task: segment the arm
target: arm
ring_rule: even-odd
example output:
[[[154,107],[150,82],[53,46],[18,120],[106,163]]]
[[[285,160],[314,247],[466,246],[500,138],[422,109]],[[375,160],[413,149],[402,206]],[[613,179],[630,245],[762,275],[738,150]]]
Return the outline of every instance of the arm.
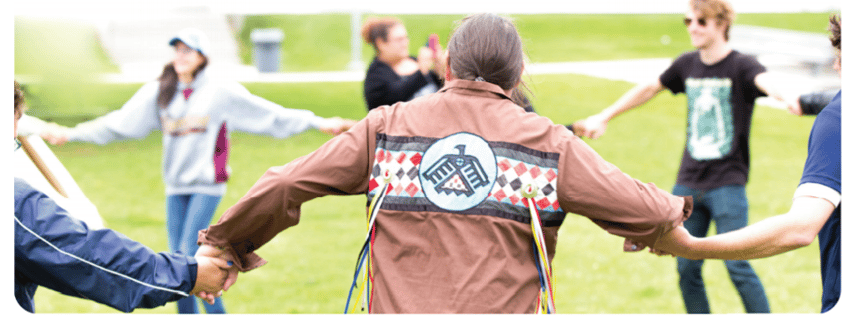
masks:
[[[198,242],[204,244],[222,248],[225,252],[215,251],[209,247],[203,246],[198,252],[211,256],[218,256],[233,260],[235,265],[240,271],[245,272],[263,265],[265,261],[253,252],[269,241],[280,232],[298,223],[301,215],[300,208],[302,204],[315,198],[327,195],[348,195],[366,193],[368,186],[368,178],[371,157],[369,147],[375,139],[375,134],[368,132],[370,128],[369,118],[356,124],[351,130],[331,139],[316,151],[282,166],[270,168],[237,203],[224,213],[219,222],[200,232]]]
[[[627,238],[626,247],[632,242],[637,245],[653,246],[659,238],[679,225],[690,216],[693,206],[692,198],[674,196],[649,183],[644,183],[629,176],[612,164],[604,160],[584,142],[574,136],[568,136],[566,148],[560,157],[558,180],[558,200],[564,211],[585,216],[609,233]]]
[[[224,103],[227,123],[236,130],[259,134],[266,134],[278,138],[285,138],[314,128],[329,134],[338,134],[351,126],[348,121],[337,117],[331,118],[325,118],[317,116],[311,111],[307,110],[285,108],[273,102],[252,94],[237,82],[223,91],[228,103]]]
[[[801,115],[802,114],[799,102],[794,95],[787,95],[787,98],[781,94],[787,91],[782,89],[781,83],[783,83],[779,77],[774,73],[766,72],[762,72],[755,76],[754,81],[757,88],[772,98],[785,105],[790,114]]]
[[[573,124],[574,132],[580,136],[585,136],[594,139],[601,137],[605,132],[608,122],[615,117],[631,109],[642,105],[652,99],[665,88],[658,78],[652,82],[634,87],[626,93],[612,105],[602,111],[583,120],[578,121]]]
[[[32,188],[22,180],[15,178],[15,270],[34,282],[64,294],[93,300],[127,313],[137,308],[152,308],[188,296],[195,286],[195,280],[199,273],[197,261],[192,257],[157,252],[110,229],[91,230],[83,223],[71,217],[44,194]],[[223,271],[218,278],[223,282]]]
[[[655,246],[656,249],[675,255],[691,259],[709,259],[744,260],[768,257],[806,246],[812,243],[820,230],[836,208],[832,203],[824,199],[812,197],[798,197],[794,201],[788,213],[772,217],[766,219],[738,230],[705,238],[692,238],[682,226],[672,233],[664,235]]]
[[[23,136],[28,136],[34,134],[40,134],[48,125],[48,123],[38,118],[23,114],[18,122],[18,135]]]
[[[152,82],[145,85],[138,91],[120,109],[111,112],[94,120],[82,123],[70,129],[59,127],[46,129],[42,136],[52,144],[62,144],[68,141],[79,141],[95,143],[101,145],[117,140],[123,140],[144,137],[159,126],[158,108],[155,101],[158,90],[158,82]]]

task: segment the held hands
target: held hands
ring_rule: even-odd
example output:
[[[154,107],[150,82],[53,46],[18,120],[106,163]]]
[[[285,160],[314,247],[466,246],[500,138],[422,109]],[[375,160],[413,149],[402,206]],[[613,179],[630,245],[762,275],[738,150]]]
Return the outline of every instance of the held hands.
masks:
[[[789,113],[793,115],[802,116],[803,114],[802,106],[800,100],[800,95],[799,94],[784,102],[787,103],[787,109]]]
[[[659,256],[670,256],[674,257],[679,256],[690,259],[699,259],[697,253],[698,250],[695,242],[697,239],[690,234],[681,224],[670,231],[665,233],[658,239],[653,247],[649,247],[649,252]],[[631,252],[638,252],[648,247],[644,244],[627,239],[624,246],[625,250]]]
[[[228,275],[228,269],[232,266],[226,261],[220,258],[196,256],[198,267],[195,285],[191,293],[197,296],[210,304],[214,304],[216,297],[222,296],[222,290]]]
[[[330,135],[338,135],[346,131],[355,125],[358,121],[347,119],[343,119],[339,117],[333,117],[331,118],[326,118],[322,123],[319,128],[320,131]]]
[[[596,139],[602,136],[607,128],[608,121],[603,117],[597,114],[589,117],[585,119],[573,123],[573,128],[575,135],[582,137],[587,137],[591,139]]]
[[[201,245],[197,251],[195,256],[199,263],[198,274],[195,289],[192,290],[192,294],[201,298],[211,304],[215,303],[213,298],[221,296],[222,290],[226,291],[235,283],[238,276],[238,269],[233,264],[233,258],[223,250],[207,245]],[[207,275],[202,275],[202,262],[209,266],[204,268],[208,270]],[[210,287],[208,283],[214,285]]]

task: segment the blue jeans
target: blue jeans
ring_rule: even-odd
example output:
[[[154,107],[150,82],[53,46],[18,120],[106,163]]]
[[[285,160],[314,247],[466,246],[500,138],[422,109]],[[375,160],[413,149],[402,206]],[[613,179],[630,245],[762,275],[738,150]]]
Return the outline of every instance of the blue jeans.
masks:
[[[208,227],[218,205],[222,197],[202,194],[189,194],[187,195],[168,195],[166,199],[166,220],[170,252],[193,256],[198,249],[197,240],[198,232]],[[197,301],[195,296],[190,296],[177,301],[178,313],[198,313]],[[206,313],[225,313],[223,302],[221,298],[217,298],[214,305],[210,305],[202,300]]]
[[[680,196],[692,196],[694,201],[694,209],[690,218],[684,222],[684,226],[694,237],[705,237],[708,231],[711,220],[715,221],[717,233],[720,234],[742,228],[748,224],[748,205],[745,188],[741,185],[728,185],[706,191],[692,189],[678,184],[673,187],[672,194]],[[741,297],[747,313],[770,313],[768,301],[763,287],[758,277],[748,261],[736,260],[725,260],[724,262],[732,281]],[[693,260],[677,257],[678,271],[680,278],[679,283],[687,313],[711,313],[702,276],[703,260]]]

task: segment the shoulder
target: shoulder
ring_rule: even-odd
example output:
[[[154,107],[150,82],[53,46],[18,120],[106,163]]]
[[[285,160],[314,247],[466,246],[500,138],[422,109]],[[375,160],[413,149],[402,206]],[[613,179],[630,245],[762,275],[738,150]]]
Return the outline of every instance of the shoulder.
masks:
[[[370,64],[367,70],[367,72],[375,71],[380,70],[386,69],[390,69],[390,66],[382,61],[375,57]]]
[[[151,95],[154,96],[158,94],[160,85],[160,81],[158,80],[154,80],[156,81],[151,81],[144,84],[142,86],[137,92],[137,94]]]
[[[684,53],[680,55],[673,61],[673,65],[689,63],[694,62],[694,61],[699,59],[699,53],[696,51],[690,51]]]
[[[58,207],[54,201],[45,194],[32,186],[24,179],[16,177],[14,184],[14,213],[15,217],[25,223],[42,222],[48,221],[55,214]]]
[[[677,57],[670,65],[665,72],[665,74],[670,75],[679,74],[684,73],[692,67],[698,65],[695,63],[699,62],[699,54],[695,50],[690,52],[686,52]]]
[[[244,85],[234,80],[226,78],[220,77],[208,76],[203,85],[204,91],[216,95],[224,95],[225,97],[232,96],[239,96],[250,95],[250,93]]]
[[[758,63],[756,56],[749,54],[747,54],[740,52],[736,50],[732,50],[729,55],[733,60],[751,63]]]
[[[741,53],[736,50],[732,50],[730,54],[730,61],[741,68],[746,69],[752,69],[767,70],[758,60],[755,56],[748,54]]]
[[[14,179],[14,199],[16,211],[20,203],[24,202],[28,199],[32,199],[33,197],[37,197],[44,194],[34,188],[25,180],[16,176]]]
[[[394,72],[390,66],[376,58],[375,58],[370,65],[367,70],[366,78],[383,78],[388,77],[394,75]]]

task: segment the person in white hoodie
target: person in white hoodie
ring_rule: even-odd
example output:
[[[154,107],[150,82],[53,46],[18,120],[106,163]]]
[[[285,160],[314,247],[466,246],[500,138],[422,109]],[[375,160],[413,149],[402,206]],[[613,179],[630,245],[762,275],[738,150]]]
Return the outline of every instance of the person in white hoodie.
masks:
[[[212,77],[205,70],[209,45],[206,35],[198,29],[188,28],[180,32],[168,42],[175,50],[174,60],[166,65],[159,79],[145,84],[118,110],[71,128],[54,127],[42,133],[42,137],[52,144],[62,144],[68,141],[84,141],[102,145],[112,141],[144,137],[154,130],[160,129],[163,134],[163,151],[162,168],[166,191],[166,219],[170,251],[191,256],[196,252],[198,231],[208,226],[225,191],[229,172],[227,164],[229,131],[236,130],[283,138],[315,128],[329,134],[340,134],[355,122],[338,118],[322,118],[307,110],[288,109],[250,93],[241,85],[234,81]],[[178,302],[178,313],[198,313],[195,298],[189,297]],[[207,313],[225,313],[223,301],[219,300],[214,305],[204,304]]]

